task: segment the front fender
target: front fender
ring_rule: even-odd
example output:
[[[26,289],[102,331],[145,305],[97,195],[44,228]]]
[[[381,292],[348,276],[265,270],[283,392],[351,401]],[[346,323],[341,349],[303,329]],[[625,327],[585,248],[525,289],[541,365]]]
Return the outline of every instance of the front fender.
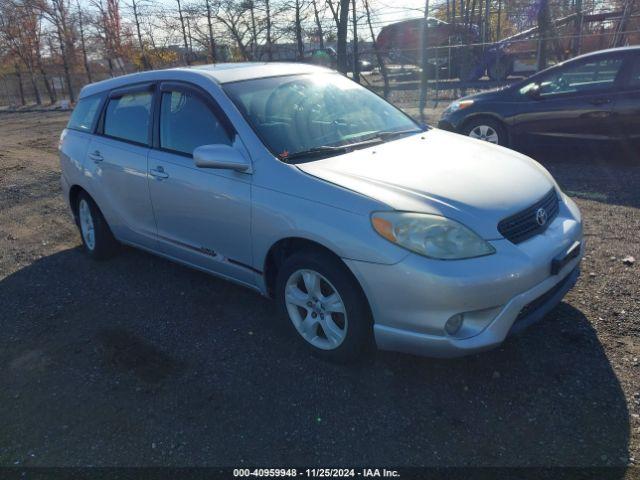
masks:
[[[254,268],[261,270],[271,247],[280,240],[293,237],[306,239],[324,246],[342,258],[385,264],[394,264],[405,258],[409,252],[392,244],[376,234],[371,225],[369,216],[345,210],[329,205],[265,188],[253,187],[253,203],[252,226]]]

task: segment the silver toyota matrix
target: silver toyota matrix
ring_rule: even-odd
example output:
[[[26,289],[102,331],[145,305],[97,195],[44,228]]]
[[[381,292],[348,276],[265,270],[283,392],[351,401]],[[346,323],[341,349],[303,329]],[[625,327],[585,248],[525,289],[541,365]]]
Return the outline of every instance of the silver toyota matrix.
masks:
[[[252,63],[195,67],[138,73],[85,86],[59,143],[63,191],[78,226],[86,252],[95,259],[109,258],[122,242],[239,283],[275,299],[296,335],[320,356],[339,361],[353,360],[371,347],[437,357],[459,356],[490,349],[547,314],[576,282],[583,250],[581,217],[578,208],[540,164],[516,152],[456,134],[422,126],[378,96],[336,72],[304,64]]]

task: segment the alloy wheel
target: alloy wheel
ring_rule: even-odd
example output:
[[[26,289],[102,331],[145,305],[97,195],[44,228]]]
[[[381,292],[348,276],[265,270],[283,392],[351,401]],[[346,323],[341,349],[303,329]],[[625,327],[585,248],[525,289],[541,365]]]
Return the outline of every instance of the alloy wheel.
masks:
[[[493,144],[499,144],[499,138],[498,134],[495,129],[490,126],[486,125],[478,125],[472,129],[469,133],[469,137],[486,141]]]
[[[299,334],[309,343],[315,347],[324,350],[332,350],[338,348],[346,338],[348,325],[346,309],[343,301],[337,290],[326,277],[315,271],[307,269],[300,269],[290,275],[285,287],[285,304],[289,317]]]
[[[78,211],[81,231],[85,244],[89,250],[94,250],[95,246],[95,229],[92,215],[88,203],[84,198],[79,203]]]

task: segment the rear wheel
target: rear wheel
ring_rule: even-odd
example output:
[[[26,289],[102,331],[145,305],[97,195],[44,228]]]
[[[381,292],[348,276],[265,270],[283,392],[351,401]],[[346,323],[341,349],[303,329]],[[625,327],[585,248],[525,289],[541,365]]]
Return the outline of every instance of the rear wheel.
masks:
[[[114,255],[118,249],[118,244],[101,212],[91,197],[83,192],[78,195],[76,211],[77,215],[77,221],[85,251],[93,258],[99,260],[106,259]]]
[[[481,118],[477,119],[473,119],[464,126],[462,133],[472,138],[503,146],[507,146],[508,142],[507,133],[505,127],[498,121],[488,118]]]
[[[276,298],[283,313],[288,319],[296,334],[314,354],[326,359],[343,363],[357,359],[373,344],[372,323],[368,305],[359,285],[348,269],[336,258],[325,252],[309,250],[297,253],[286,259],[279,271],[276,281]]]

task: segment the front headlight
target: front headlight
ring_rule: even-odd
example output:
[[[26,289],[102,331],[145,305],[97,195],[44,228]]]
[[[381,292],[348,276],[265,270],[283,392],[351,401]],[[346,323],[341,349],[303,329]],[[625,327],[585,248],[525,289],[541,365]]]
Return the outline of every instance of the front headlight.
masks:
[[[427,214],[404,212],[377,212],[372,214],[371,219],[374,230],[387,240],[411,251],[430,258],[447,260],[471,258],[492,254],[496,251],[491,245],[465,226],[453,220],[439,216]]]
[[[468,99],[470,100],[461,100],[455,101],[450,104],[445,111],[449,113],[455,112],[455,111],[467,108],[473,105],[474,104],[474,100]]]

